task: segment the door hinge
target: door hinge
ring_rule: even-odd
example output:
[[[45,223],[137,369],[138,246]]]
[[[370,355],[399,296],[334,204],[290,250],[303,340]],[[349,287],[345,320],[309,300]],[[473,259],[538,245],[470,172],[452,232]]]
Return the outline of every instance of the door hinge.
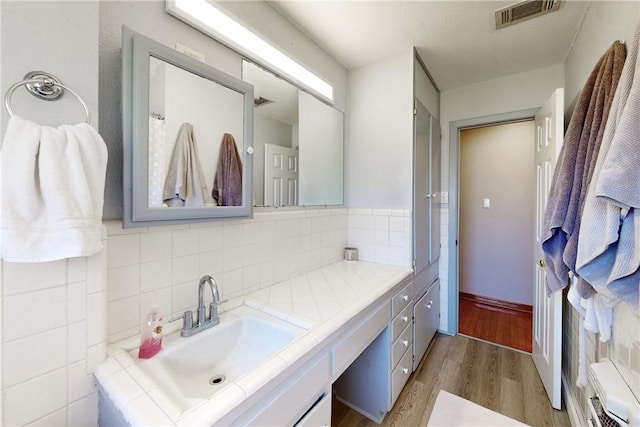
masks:
[[[416,116],[417,114],[417,110],[415,107],[413,110],[413,115]]]

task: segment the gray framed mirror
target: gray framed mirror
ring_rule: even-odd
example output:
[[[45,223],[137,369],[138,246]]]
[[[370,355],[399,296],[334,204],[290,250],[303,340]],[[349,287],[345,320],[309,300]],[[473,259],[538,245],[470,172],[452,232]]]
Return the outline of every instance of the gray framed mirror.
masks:
[[[335,206],[344,204],[344,114],[262,67],[245,60],[243,64],[243,79],[254,86],[254,149],[254,197],[256,206],[274,207],[293,206]]]
[[[131,227],[199,222],[236,217],[251,217],[253,210],[252,172],[253,166],[253,87],[242,80],[225,73],[133,31],[123,26],[123,145],[124,227]]]

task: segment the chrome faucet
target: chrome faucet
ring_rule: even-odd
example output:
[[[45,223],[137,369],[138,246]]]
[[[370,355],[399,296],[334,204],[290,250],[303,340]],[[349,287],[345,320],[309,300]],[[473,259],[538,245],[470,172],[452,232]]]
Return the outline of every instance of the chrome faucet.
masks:
[[[218,305],[226,301],[220,301],[219,291],[216,283],[212,276],[208,275],[203,275],[199,282],[198,289],[198,306],[196,312],[197,315],[195,324],[193,321],[193,312],[190,310],[184,312],[183,317],[183,327],[181,331],[181,336],[188,337],[218,324],[219,323],[218,312]],[[206,314],[206,308],[204,304],[204,290],[207,283],[211,289],[212,301],[209,305],[209,315]]]

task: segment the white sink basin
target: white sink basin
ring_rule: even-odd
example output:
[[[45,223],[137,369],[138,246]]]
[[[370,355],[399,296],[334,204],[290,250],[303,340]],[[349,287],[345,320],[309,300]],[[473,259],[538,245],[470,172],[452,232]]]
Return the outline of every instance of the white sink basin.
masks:
[[[189,408],[203,399],[207,399],[230,383],[258,367],[260,363],[268,359],[305,332],[305,329],[246,306],[242,306],[220,315],[220,324],[190,337],[181,337],[179,331],[164,337],[162,350],[155,356],[147,360],[137,359],[137,349],[130,351],[130,355],[158,386],[183,409]]]

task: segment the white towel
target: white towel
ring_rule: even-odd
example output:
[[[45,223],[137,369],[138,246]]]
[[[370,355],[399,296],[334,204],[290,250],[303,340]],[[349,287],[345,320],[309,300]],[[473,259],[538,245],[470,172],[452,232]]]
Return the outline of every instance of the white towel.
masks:
[[[639,306],[640,260],[640,175],[638,164],[640,157],[640,76],[638,57],[640,46],[640,25],[637,26],[609,115],[593,176],[585,201],[576,261],[576,272],[591,284],[597,292],[603,293],[605,289],[615,295],[606,301],[606,305],[610,307],[623,300],[635,307]]]
[[[95,129],[88,124],[64,125],[56,128],[40,125],[14,116],[9,120],[2,147],[1,182],[3,183],[0,216],[2,235],[2,259],[13,262],[44,262],[73,257],[90,256],[102,249],[102,216],[107,158],[106,145]]]

